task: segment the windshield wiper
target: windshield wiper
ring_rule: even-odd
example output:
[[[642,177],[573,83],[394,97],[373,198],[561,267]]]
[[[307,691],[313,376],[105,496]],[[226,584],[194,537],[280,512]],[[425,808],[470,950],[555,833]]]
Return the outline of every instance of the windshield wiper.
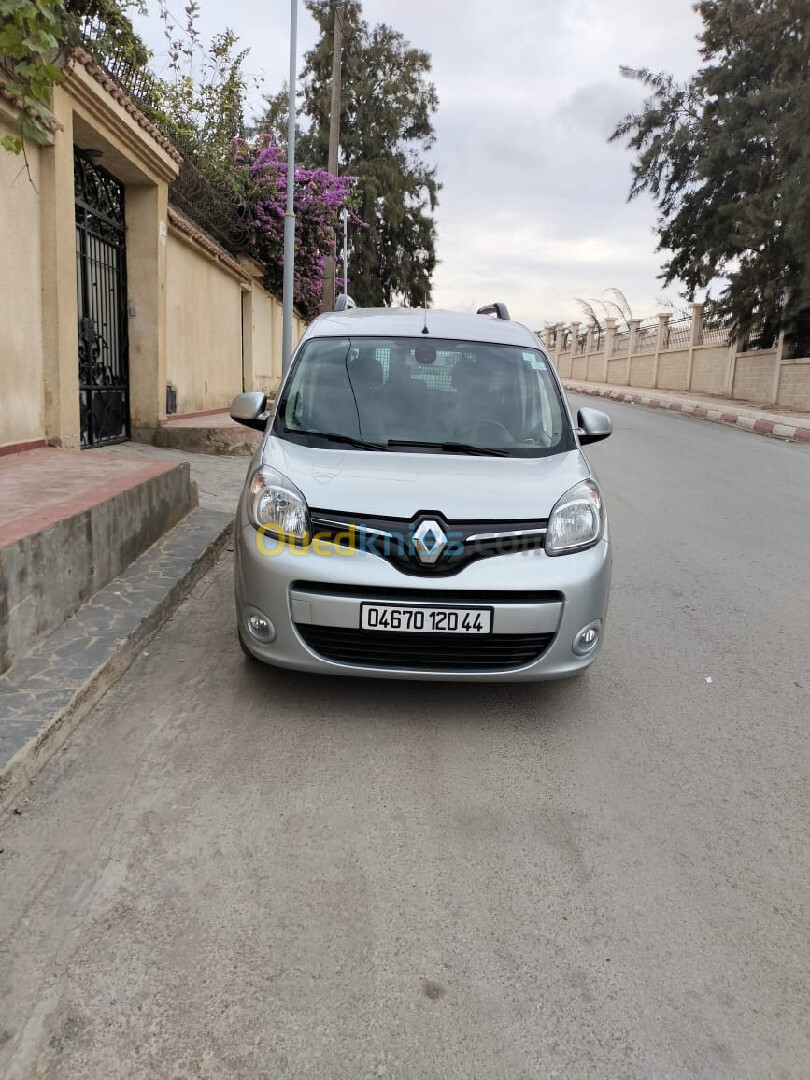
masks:
[[[384,444],[377,442],[360,439],[341,433],[319,431],[307,429],[298,429],[290,428],[285,425],[284,430],[284,434],[289,434],[322,438],[328,441],[351,445],[362,449],[385,450],[388,449]]]
[[[441,450],[442,452],[485,456],[508,456],[509,451],[505,449],[479,446],[460,442],[450,441],[439,442],[402,439],[394,439],[387,442],[388,448],[401,447],[415,447]]]

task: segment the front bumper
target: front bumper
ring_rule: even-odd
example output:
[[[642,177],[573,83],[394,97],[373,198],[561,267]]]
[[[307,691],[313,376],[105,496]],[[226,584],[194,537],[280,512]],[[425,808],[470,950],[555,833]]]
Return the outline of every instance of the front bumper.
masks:
[[[405,576],[382,558],[366,552],[316,554],[312,549],[295,551],[285,546],[272,556],[251,524],[237,524],[235,549],[235,596],[240,635],[251,653],[262,661],[282,667],[315,672],[385,678],[472,681],[528,681],[571,677],[589,666],[597,656],[603,640],[611,571],[610,547],[606,538],[584,552],[550,558],[541,549],[483,558],[450,577]],[[304,635],[313,640],[312,628],[334,627],[335,636],[360,630],[360,603],[371,600],[481,606],[483,594],[492,595],[485,603],[493,608],[493,640],[499,635],[510,635],[513,641],[524,635],[551,639],[538,659],[512,667],[494,669],[485,665],[440,671],[336,661],[325,657],[305,642]],[[268,618],[275,632],[274,640],[265,644],[252,637],[247,624],[248,607]],[[577,633],[592,622],[600,625],[599,641],[590,653],[581,657],[572,650]]]

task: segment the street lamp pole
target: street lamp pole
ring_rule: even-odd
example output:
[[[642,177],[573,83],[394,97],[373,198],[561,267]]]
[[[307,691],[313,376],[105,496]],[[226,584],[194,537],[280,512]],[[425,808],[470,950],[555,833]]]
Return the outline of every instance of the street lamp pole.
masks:
[[[282,370],[285,375],[290,363],[292,352],[292,330],[295,240],[294,187],[295,152],[296,96],[296,72],[297,0],[291,0],[289,103],[286,191],[286,210],[284,220],[283,311],[282,354]]]

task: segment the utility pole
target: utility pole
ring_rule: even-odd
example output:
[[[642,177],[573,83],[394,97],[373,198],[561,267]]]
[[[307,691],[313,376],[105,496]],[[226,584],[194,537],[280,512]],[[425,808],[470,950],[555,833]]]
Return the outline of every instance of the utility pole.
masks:
[[[341,17],[339,13],[340,0],[332,0],[333,30],[333,52],[329,141],[327,170],[335,177],[338,173],[338,158],[340,127],[341,83],[342,29]],[[330,255],[326,258],[324,268],[323,307],[325,311],[334,310],[336,258]]]
[[[292,321],[294,278],[295,223],[294,206],[295,129],[296,117],[296,49],[297,27],[297,0],[291,0],[290,62],[288,136],[286,190],[286,210],[284,220],[283,310],[282,341],[282,373],[287,374],[292,354]]]

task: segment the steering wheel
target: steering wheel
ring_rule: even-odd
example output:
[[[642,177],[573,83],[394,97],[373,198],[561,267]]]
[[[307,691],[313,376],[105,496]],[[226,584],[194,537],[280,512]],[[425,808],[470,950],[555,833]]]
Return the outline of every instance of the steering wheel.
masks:
[[[495,432],[506,440],[505,445],[515,445],[515,439],[506,427],[498,421],[487,419],[479,419],[463,425],[454,431],[454,439],[463,442],[470,442],[486,446],[486,434],[476,439],[476,433],[488,429]]]
[[[523,445],[530,445],[538,443],[544,447],[550,447],[553,443],[554,437],[554,433],[546,430],[542,423],[540,423],[528,433],[527,437],[523,441]]]

